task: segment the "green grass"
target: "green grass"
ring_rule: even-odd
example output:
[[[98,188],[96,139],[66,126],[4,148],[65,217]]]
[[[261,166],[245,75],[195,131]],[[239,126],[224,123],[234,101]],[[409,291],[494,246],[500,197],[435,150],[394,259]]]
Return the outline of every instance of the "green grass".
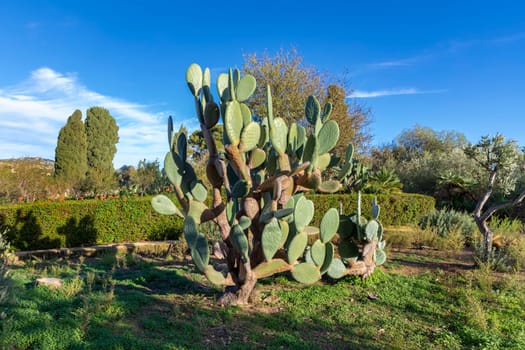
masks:
[[[260,281],[258,299],[249,307],[219,307],[215,301],[221,290],[210,285],[186,263],[161,260],[148,260],[140,256],[101,257],[80,262],[66,261],[30,263],[12,270],[12,277],[15,283],[16,303],[9,306],[9,321],[3,321],[0,342],[0,349],[237,349],[255,348],[276,349],[525,349],[525,285],[522,274],[496,275],[486,269],[446,272],[440,269],[426,270],[427,265],[444,259],[397,253],[395,266],[379,270],[366,281],[350,278],[334,283],[327,281],[305,288],[282,275]],[[64,286],[56,290],[34,284],[35,279],[44,276],[63,278]],[[419,273],[403,274],[404,263],[422,263],[426,267]],[[379,296],[376,300],[369,299],[369,293]]]

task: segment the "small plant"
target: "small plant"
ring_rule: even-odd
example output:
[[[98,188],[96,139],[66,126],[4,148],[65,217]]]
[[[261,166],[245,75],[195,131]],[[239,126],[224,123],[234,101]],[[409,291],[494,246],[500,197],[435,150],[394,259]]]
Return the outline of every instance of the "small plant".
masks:
[[[255,78],[250,75],[242,76],[237,69],[218,76],[217,85],[220,102],[216,103],[211,93],[209,68],[202,71],[200,66],[192,63],[186,73],[186,80],[195,102],[197,116],[209,155],[206,167],[206,175],[212,187],[211,205],[205,205],[209,192],[189,161],[187,136],[182,130],[175,134],[171,117],[168,121],[168,134],[169,150],[164,159],[164,169],[173,187],[180,209],[167,196],[159,195],[152,199],[152,206],[159,214],[178,215],[184,218],[184,235],[196,267],[214,284],[236,286],[236,293],[225,295],[220,302],[236,304],[247,304],[258,279],[288,270],[293,278],[304,284],[313,284],[329,271],[332,277],[352,274],[367,277],[386,259],[381,241],[382,229],[377,221],[379,206],[375,203],[372,221],[368,222],[361,217],[359,209],[355,216],[341,216],[335,208],[326,210],[319,227],[310,226],[314,213],[314,203],[304,196],[305,192],[335,193],[343,187],[341,183],[361,182],[366,169],[354,161],[352,144],[348,146],[343,162],[330,153],[339,140],[339,125],[329,118],[333,107],[328,103],[321,107],[316,98],[310,95],[305,106],[305,123],[287,125],[282,117],[273,117],[271,89],[267,87],[267,114],[258,123],[245,103],[255,90]],[[225,247],[224,252],[227,268],[210,264],[209,238],[204,231],[206,223],[211,221],[216,225]],[[222,115],[224,153],[219,151],[212,132]],[[352,250],[350,257],[336,250],[333,240],[338,233]],[[340,169],[338,179],[323,179],[322,171],[338,164]],[[357,230],[355,236],[345,230]],[[337,258],[338,253],[344,260]]]
[[[474,235],[477,231],[476,225],[473,219],[470,215],[450,209],[440,209],[442,210],[437,210],[423,217],[420,223],[421,228],[424,229],[431,228],[435,230],[438,235],[443,238],[447,238],[451,234],[459,232],[463,237],[465,242],[469,242],[470,243]]]
[[[11,291],[12,287],[11,279],[9,276],[9,270],[7,264],[9,263],[11,252],[10,244],[7,241],[5,237],[7,236],[7,228],[2,232],[0,232],[0,306],[0,320],[6,319],[7,315],[7,310],[5,307],[11,300],[12,295]]]

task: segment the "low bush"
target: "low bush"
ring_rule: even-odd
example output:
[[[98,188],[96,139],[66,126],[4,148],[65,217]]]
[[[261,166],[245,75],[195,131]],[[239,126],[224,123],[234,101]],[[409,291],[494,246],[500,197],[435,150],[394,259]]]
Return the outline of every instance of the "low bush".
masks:
[[[519,271],[525,267],[525,224],[519,220],[515,219],[514,220],[506,218],[492,217],[488,223],[490,228],[494,233],[492,250],[489,255],[489,259],[487,263],[493,270],[502,272]],[[483,254],[483,246],[481,234],[477,234],[474,239],[475,254],[480,261]]]
[[[435,231],[439,237],[446,239],[454,235],[459,235],[463,236],[463,240],[468,243],[471,242],[472,238],[477,231],[477,227],[474,220],[471,215],[453,210],[443,209],[439,210],[436,210],[423,217],[420,222],[421,229],[431,229]]]
[[[148,197],[134,197],[121,199],[72,201],[60,202],[46,202],[0,206],[0,229],[9,228],[8,238],[15,250],[28,250],[70,247],[100,244],[119,243],[129,241],[154,240],[177,239],[182,231],[182,220],[174,216],[161,216],[153,211]]]
[[[183,220],[175,216],[162,216],[152,210],[149,197],[132,197],[128,199],[89,200],[58,202],[41,202],[0,206],[0,228],[9,227],[9,240],[16,250],[46,249],[126,242],[131,241],[177,239],[182,233]],[[414,224],[434,209],[434,198],[423,195],[404,194],[376,195],[381,206],[381,220],[386,225],[401,225]],[[313,201],[316,208],[313,225],[319,225],[322,217],[329,208],[339,208],[342,203],[344,213],[356,212],[356,194],[337,194],[335,195],[308,195]],[[362,213],[370,214],[373,195],[362,194]]]
[[[380,194],[376,195],[370,194],[362,194],[362,213],[369,215],[373,198],[377,197],[378,204],[381,206],[381,222],[387,226],[401,226],[419,223],[422,217],[435,210],[435,199],[429,196],[417,194],[412,194],[400,193],[398,194]],[[323,215],[330,208],[340,208],[341,202],[343,213],[348,214],[356,211],[357,195],[355,192],[350,194],[338,194],[326,195],[322,194],[308,195],[306,196],[315,203],[315,213],[312,225],[319,225]]]

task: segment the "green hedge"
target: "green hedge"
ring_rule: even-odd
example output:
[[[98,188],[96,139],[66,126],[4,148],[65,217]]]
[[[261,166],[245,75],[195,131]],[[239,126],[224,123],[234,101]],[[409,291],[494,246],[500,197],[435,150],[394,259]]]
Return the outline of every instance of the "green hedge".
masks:
[[[14,248],[18,250],[30,250],[69,247],[148,240],[178,239],[182,230],[182,220],[174,216],[162,216],[153,211],[150,204],[150,197],[139,198],[99,200],[90,200],[23,204],[0,206],[0,229],[9,228],[8,238]]]
[[[91,200],[9,205],[0,206],[0,228],[9,227],[8,239],[17,250],[29,250],[80,246],[148,240],[178,239],[182,232],[183,220],[175,216],[164,216],[157,214],[152,210],[149,197],[131,198],[126,201],[119,199],[113,199],[101,201]],[[380,218],[383,224],[394,226],[412,224],[417,224],[422,217],[434,209],[435,201],[432,197],[414,194],[398,194],[394,195],[377,195],[381,210]],[[345,214],[356,212],[357,194],[337,194],[335,195],[308,195],[314,202],[316,210],[313,221],[313,225],[319,225],[322,217],[329,208],[339,208],[339,202],[343,202],[343,210]],[[366,218],[370,216],[371,201],[374,196],[362,194],[362,211]]]
[[[362,215],[370,219],[371,213],[371,204],[374,197],[376,197],[381,209],[379,218],[384,225],[391,226],[397,226],[413,224],[418,224],[421,218],[431,212],[435,209],[435,198],[425,195],[401,193],[402,194],[384,195],[378,195],[362,194]],[[323,215],[330,208],[335,208],[339,209],[340,201],[343,205],[343,213],[348,214],[356,212],[357,204],[357,193],[341,194],[328,195],[320,194],[306,196],[315,203],[315,213],[313,221],[313,225],[319,225]]]

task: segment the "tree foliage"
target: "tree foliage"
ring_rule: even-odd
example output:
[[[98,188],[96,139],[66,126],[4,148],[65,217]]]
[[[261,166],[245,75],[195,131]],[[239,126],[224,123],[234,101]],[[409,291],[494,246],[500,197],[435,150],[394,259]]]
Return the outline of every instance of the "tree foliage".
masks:
[[[379,147],[373,148],[371,154],[373,170],[378,170],[383,167],[394,171],[401,181],[405,192],[420,193],[435,196],[439,199],[441,204],[457,204],[461,210],[467,208],[471,205],[468,201],[470,196],[465,197],[465,190],[474,191],[478,188],[467,184],[477,184],[480,180],[480,171],[473,161],[466,156],[463,150],[467,143],[465,136],[457,131],[443,131],[439,132],[429,128],[417,125],[413,128],[405,130],[390,144]],[[465,184],[461,191],[456,185]]]
[[[288,51],[281,50],[274,56],[269,56],[266,52],[261,55],[255,53],[244,56],[245,62],[243,67],[244,73],[254,76],[257,82],[257,88],[247,104],[256,116],[267,116],[266,96],[266,86],[270,84],[273,98],[273,112],[275,116],[283,118],[287,124],[296,121],[302,121],[305,113],[304,108],[308,96],[322,96],[324,92],[326,76],[318,71],[314,66],[304,64],[302,58],[295,49]]]
[[[55,152],[55,176],[69,186],[75,188],[79,188],[85,179],[87,171],[87,141],[86,132],[82,118],[82,114],[80,110],[75,110],[73,114],[69,117],[65,126],[61,128],[58,137]]]
[[[359,150],[363,151],[367,149],[371,140],[371,136],[368,130],[368,126],[370,122],[370,110],[354,101],[349,104],[346,102],[348,93],[341,85],[332,84],[327,87],[326,102],[332,103],[332,113],[330,119],[335,120],[344,132],[340,133],[340,137],[338,143],[335,148],[334,152],[337,156],[342,157],[348,144],[351,143]]]
[[[259,55],[254,53],[245,56],[244,73],[254,76],[258,84],[255,92],[247,103],[256,116],[263,117],[267,116],[266,96],[266,85],[270,86],[272,91],[274,115],[282,118],[289,124],[293,122],[304,123],[305,104],[309,96],[316,96],[320,101],[322,105],[329,101],[332,105],[331,119],[335,120],[345,132],[341,134],[337,145],[333,153],[343,157],[347,144],[352,143],[358,150],[365,151],[371,139],[368,128],[371,113],[369,109],[359,104],[355,100],[348,104],[347,97],[350,93],[346,83],[338,84],[328,84],[329,79],[327,75],[319,71],[315,66],[305,64],[302,58],[295,49],[288,51],[281,50],[274,56],[270,56],[266,53]]]
[[[498,134],[493,137],[484,136],[475,145],[468,145],[465,149],[465,154],[476,162],[484,172],[488,180],[483,192],[479,197],[474,212],[474,218],[484,238],[484,252],[483,259],[487,262],[492,246],[493,234],[487,222],[490,217],[498,211],[510,207],[516,206],[525,200],[525,190],[521,189],[521,191],[512,195],[515,190],[518,179],[525,169],[523,165],[523,151],[520,151],[516,142],[511,140],[505,140],[503,135]],[[487,204],[493,195],[497,186],[499,186],[503,194],[508,196],[501,201],[486,208]]]
[[[100,107],[92,107],[88,109],[85,124],[87,140],[87,160],[88,164],[87,177],[87,185],[89,189],[95,192],[108,190],[115,185],[113,159],[116,152],[116,144],[119,140],[118,135],[118,127],[116,122],[107,109]]]

